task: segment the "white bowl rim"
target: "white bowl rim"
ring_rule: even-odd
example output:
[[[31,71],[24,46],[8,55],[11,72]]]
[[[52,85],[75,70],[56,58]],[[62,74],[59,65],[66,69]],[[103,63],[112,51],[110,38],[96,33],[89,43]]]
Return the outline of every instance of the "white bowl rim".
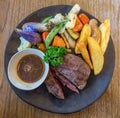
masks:
[[[45,80],[48,74],[49,70],[49,64],[45,62],[44,61],[45,67],[45,72],[44,72],[42,77],[38,81],[31,83],[27,83],[23,81],[20,79],[19,78],[16,72],[16,68],[17,64],[22,57],[29,54],[34,54],[42,58],[43,60],[44,55],[45,54],[41,51],[37,49],[30,48],[26,48],[28,49],[25,49],[21,51],[14,54],[11,58],[8,64],[8,78],[12,84],[13,85],[17,88],[23,90],[32,90],[40,86]]]

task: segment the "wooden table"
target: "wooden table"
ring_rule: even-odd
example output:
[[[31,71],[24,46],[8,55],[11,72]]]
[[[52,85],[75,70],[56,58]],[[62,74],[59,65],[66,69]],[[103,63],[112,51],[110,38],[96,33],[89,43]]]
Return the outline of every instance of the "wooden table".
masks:
[[[62,118],[113,118],[120,118],[120,65],[120,0],[0,0],[0,118]],[[5,79],[4,67],[3,62],[4,64],[4,51],[5,47],[10,35],[16,26],[20,21],[22,19],[28,15],[29,14],[36,10],[47,6],[59,4],[68,4],[75,5],[73,4],[78,3],[81,7],[84,10],[88,12],[97,18],[101,21],[103,21],[107,18],[111,18],[111,36],[113,40],[115,48],[116,55],[115,56],[115,66],[112,81],[104,95],[96,102],[92,105],[83,111],[71,114],[66,115],[68,114],[63,115],[46,112],[29,105],[21,100],[13,91],[10,87],[8,82],[6,78]]]

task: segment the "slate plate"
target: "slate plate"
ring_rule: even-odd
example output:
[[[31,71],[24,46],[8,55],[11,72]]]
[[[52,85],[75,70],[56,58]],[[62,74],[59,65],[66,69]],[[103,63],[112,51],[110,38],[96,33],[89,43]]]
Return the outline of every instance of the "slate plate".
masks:
[[[107,50],[105,54],[105,61],[104,66],[102,71],[98,76],[94,76],[92,72],[89,78],[88,83],[84,90],[80,91],[80,94],[79,94],[72,92],[66,88],[64,86],[63,88],[65,92],[65,99],[63,100],[56,99],[55,97],[48,93],[48,92],[44,84],[38,88],[34,90],[30,91],[26,91],[20,90],[16,88],[10,83],[11,87],[18,96],[23,100],[29,104],[30,104],[36,107],[50,112],[59,113],[71,113],[75,112],[80,111],[86,108],[97,100],[105,91],[107,89],[110,82],[111,81],[115,63],[115,52],[113,42],[111,38],[110,37],[110,41]],[[19,29],[25,23],[33,21],[34,22],[40,21],[46,17],[51,15],[53,16],[57,13],[61,13],[63,14],[68,13],[72,6],[66,5],[58,5],[56,6],[51,6],[44,8],[41,9],[34,12],[21,21],[17,26]],[[13,31],[7,44],[6,47],[4,58],[4,65],[6,77],[8,80],[9,81],[8,76],[7,70],[8,64],[9,61],[13,54],[14,55],[17,51],[17,47],[19,46],[20,42],[18,36],[15,31]],[[84,13],[86,13],[89,17],[90,18],[94,18],[94,17],[82,10],[79,12]]]

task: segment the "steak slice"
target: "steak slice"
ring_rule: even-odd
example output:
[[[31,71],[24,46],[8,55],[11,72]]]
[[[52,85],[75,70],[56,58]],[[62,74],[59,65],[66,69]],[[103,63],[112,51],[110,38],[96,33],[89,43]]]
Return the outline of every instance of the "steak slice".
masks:
[[[68,54],[64,56],[64,60],[63,64],[55,68],[56,70],[57,71],[70,81],[72,83],[80,90],[81,90],[86,86],[88,77],[89,77],[91,71],[90,70],[89,66],[79,57],[72,54]]]
[[[85,63],[85,61],[80,57],[73,54],[68,54],[64,56],[64,60],[63,64],[58,67],[62,67],[70,70],[75,72],[75,74],[79,75],[79,78],[85,80],[87,80],[90,74],[91,70],[87,63]]]
[[[62,75],[56,71],[54,72],[56,73],[54,73],[57,78],[58,78],[61,83],[72,91],[77,92],[75,93],[79,93],[79,92],[75,85],[74,85],[69,81]]]
[[[69,81],[73,84],[80,90],[81,90],[86,86],[87,82],[87,81],[79,78],[75,73],[73,73],[75,72],[68,69],[60,68],[56,70],[61,74]]]
[[[50,70],[49,73],[45,81],[45,84],[49,92],[55,96],[56,97],[60,99],[64,99],[64,94],[59,82],[57,81],[59,80],[55,79]]]

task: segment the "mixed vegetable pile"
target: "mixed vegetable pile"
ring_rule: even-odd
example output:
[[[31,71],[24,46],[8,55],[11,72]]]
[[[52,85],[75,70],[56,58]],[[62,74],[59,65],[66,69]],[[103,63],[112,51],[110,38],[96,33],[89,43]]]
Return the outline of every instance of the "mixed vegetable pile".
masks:
[[[20,29],[16,29],[16,30],[20,37],[21,43],[19,47],[18,46],[18,51],[20,51],[26,48],[36,48],[41,50],[45,53],[44,60],[48,63],[53,66],[57,66],[63,62],[63,56],[67,53],[71,53],[71,50],[74,50],[74,53],[78,55],[81,54],[86,63],[90,66],[90,68],[94,70],[94,74],[96,75],[100,73],[103,67],[104,61],[104,54],[107,48],[109,40],[110,32],[110,20],[106,19],[103,23],[98,26],[98,21],[95,19],[90,19],[86,14],[82,13],[80,13],[80,6],[76,3],[69,12],[64,16],[60,13],[56,14],[54,17],[50,16],[46,17],[43,21],[39,22],[34,22],[26,23],[22,26],[22,30]]]

